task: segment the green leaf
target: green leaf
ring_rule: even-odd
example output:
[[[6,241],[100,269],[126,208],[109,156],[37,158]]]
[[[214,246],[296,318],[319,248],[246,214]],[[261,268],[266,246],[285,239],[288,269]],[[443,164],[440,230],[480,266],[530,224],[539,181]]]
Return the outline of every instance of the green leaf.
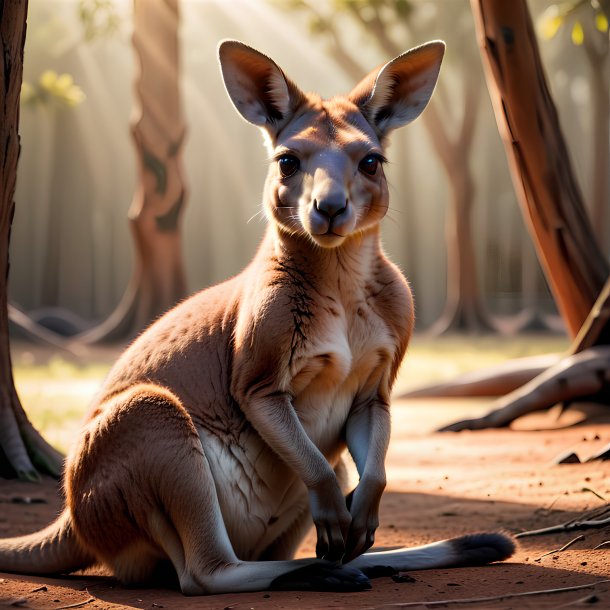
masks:
[[[584,33],[582,25],[580,21],[576,21],[572,28],[571,35],[571,39],[574,45],[579,46],[583,44],[584,40]]]

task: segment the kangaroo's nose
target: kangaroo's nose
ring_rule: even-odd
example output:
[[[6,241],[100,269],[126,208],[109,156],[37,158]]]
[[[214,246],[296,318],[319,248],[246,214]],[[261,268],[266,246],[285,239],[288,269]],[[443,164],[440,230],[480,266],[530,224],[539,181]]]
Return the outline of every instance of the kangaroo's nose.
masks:
[[[339,215],[345,211],[348,204],[348,200],[342,196],[329,197],[319,200],[314,198],[314,206],[317,211],[331,219]]]

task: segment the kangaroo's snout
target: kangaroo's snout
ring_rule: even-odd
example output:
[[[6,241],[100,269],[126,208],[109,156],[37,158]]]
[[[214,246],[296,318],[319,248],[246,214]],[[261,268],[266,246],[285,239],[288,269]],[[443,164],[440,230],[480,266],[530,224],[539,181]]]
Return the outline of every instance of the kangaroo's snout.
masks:
[[[344,192],[339,192],[319,199],[314,197],[309,211],[307,220],[304,224],[317,242],[320,239],[325,240],[319,245],[334,245],[326,243],[330,237],[333,242],[338,238],[342,239],[348,235],[353,231],[355,223],[355,216],[353,208]]]
[[[318,201],[318,199],[314,199],[314,209],[319,213],[332,219],[346,211],[348,204],[348,199],[344,197],[342,193],[337,196],[333,196],[322,199]]]
[[[348,155],[341,151],[326,151],[317,157],[318,167],[311,171],[311,190],[308,195],[304,192],[306,204],[304,210],[307,217],[303,223],[305,227],[316,241],[325,246],[335,245],[336,238],[343,238],[350,234],[355,227],[355,215],[353,202],[350,201],[349,190],[350,160]]]

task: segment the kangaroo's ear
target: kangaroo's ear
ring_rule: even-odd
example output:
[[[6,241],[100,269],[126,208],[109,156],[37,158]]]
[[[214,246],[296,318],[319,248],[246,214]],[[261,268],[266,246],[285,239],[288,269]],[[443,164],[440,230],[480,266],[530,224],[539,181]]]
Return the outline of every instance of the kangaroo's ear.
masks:
[[[228,94],[238,112],[249,122],[266,129],[271,133],[277,132],[287,122],[304,99],[304,94],[284,74],[274,61],[256,50],[238,41],[226,40],[220,43],[218,50],[221,71]]]
[[[350,100],[360,107],[361,111],[377,132],[382,138],[391,130],[409,123],[418,117],[427,105],[435,88],[445,48],[444,41],[433,41],[408,51],[367,75],[353,90],[349,95]]]

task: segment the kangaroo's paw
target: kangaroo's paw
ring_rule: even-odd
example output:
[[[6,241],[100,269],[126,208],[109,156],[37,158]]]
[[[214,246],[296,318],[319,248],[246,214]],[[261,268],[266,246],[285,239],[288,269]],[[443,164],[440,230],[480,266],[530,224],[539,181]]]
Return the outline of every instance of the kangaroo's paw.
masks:
[[[354,592],[372,588],[370,582],[363,572],[356,568],[344,565],[335,565],[324,562],[317,562],[307,566],[285,573],[272,581],[270,588],[276,590],[332,591],[337,592]]]

